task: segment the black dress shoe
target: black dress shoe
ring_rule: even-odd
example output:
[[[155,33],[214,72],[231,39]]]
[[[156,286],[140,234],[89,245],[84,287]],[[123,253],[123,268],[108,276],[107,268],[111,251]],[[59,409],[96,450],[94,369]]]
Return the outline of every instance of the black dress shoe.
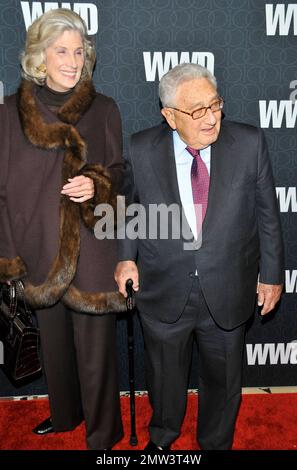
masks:
[[[33,429],[33,433],[37,434],[38,435],[43,435],[51,433],[55,433],[54,432],[52,421],[50,417],[49,417]]]
[[[147,444],[145,448],[143,449],[147,452],[155,453],[166,452],[170,451],[170,444],[166,446],[159,446],[154,443],[150,440]]]

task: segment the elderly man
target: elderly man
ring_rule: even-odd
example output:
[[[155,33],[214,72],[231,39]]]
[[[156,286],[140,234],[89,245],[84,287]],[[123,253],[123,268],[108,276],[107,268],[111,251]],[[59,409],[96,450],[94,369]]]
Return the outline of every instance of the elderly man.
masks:
[[[120,291],[125,296],[125,281],[132,277],[144,333],[148,389],[153,411],[149,429],[151,439],[146,447],[148,451],[169,450],[171,444],[179,435],[185,412],[189,369],[194,338],[197,342],[199,354],[199,406],[197,439],[202,449],[231,449],[235,424],[241,396],[241,374],[245,324],[253,312],[257,293],[261,314],[265,315],[273,309],[280,298],[283,278],[283,248],[279,216],[272,173],[264,137],[261,130],[248,125],[222,120],[223,99],[219,96],[214,76],[206,68],[192,64],[183,64],[177,66],[164,75],[160,83],[160,97],[163,107],[161,111],[167,123],[139,132],[132,136],[130,154],[126,167],[125,192],[128,202],[138,202],[148,210],[150,204],[177,204],[191,230],[194,243],[190,244],[185,241],[182,230],[180,237],[127,237],[119,242],[119,262],[114,275]],[[175,214],[168,223],[172,229]]]

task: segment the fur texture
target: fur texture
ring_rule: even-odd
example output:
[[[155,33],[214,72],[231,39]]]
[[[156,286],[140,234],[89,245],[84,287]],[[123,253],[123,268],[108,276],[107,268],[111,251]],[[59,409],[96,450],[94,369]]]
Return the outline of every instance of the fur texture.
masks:
[[[66,196],[61,195],[60,204],[60,221],[59,250],[46,279],[43,284],[35,286],[25,281],[25,294],[27,300],[33,308],[40,308],[52,306],[61,299],[70,307],[78,311],[102,314],[109,312],[124,311],[124,302],[118,292],[92,294],[81,292],[71,284],[76,272],[77,265],[80,249],[80,215],[88,227],[92,228],[95,223],[93,211],[96,204],[100,202],[109,202],[111,195],[111,180],[107,172],[99,165],[86,165],[87,146],[80,134],[74,126],[91,105],[96,95],[92,82],[83,82],[77,86],[71,97],[58,111],[58,117],[62,122],[50,124],[46,123],[38,109],[33,92],[34,84],[28,81],[23,81],[18,93],[18,107],[20,119],[24,134],[33,145],[42,149],[64,149],[64,156],[62,170],[62,183],[66,183],[68,178],[83,174],[92,178],[95,185],[95,198],[80,205],[73,202]],[[25,267],[19,257],[12,260],[0,258],[0,272],[4,274],[4,280],[20,278],[25,274]]]
[[[112,187],[110,178],[108,174],[101,165],[90,164],[84,166],[79,173],[92,179],[94,183],[95,190],[95,194],[92,202],[88,201],[83,202],[79,205],[81,216],[85,224],[88,228],[93,229],[97,220],[94,216],[94,210],[97,205],[103,203],[111,203],[112,193]]]
[[[20,257],[17,257],[13,259],[11,259],[0,257],[0,271],[1,275],[0,280],[1,282],[5,282],[20,278],[26,275],[26,268],[23,262]]]
[[[103,314],[107,312],[126,312],[126,303],[124,297],[117,292],[99,293],[92,293],[82,292],[78,290],[75,286],[71,285],[67,291],[62,300],[65,305],[73,310],[80,311],[93,314]]]

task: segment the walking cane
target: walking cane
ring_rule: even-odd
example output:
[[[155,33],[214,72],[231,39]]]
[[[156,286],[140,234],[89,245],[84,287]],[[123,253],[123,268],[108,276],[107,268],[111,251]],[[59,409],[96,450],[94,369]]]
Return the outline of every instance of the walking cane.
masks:
[[[138,443],[136,432],[135,405],[135,394],[134,371],[134,345],[133,322],[133,313],[135,305],[133,294],[133,282],[131,278],[126,281],[126,289],[127,295],[126,302],[128,315],[127,316],[127,325],[128,347],[129,373],[130,402],[130,427],[131,425],[130,442],[129,440],[131,446],[136,446]]]

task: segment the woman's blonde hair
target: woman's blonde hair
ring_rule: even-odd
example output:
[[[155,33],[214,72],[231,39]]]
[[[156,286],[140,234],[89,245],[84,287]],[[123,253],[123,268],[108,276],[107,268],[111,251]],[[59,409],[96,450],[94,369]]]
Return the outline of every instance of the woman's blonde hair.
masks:
[[[44,64],[45,60],[45,49],[51,45],[63,32],[67,30],[78,31],[82,37],[84,50],[85,61],[81,76],[80,81],[91,79],[96,57],[94,46],[88,37],[86,25],[79,15],[68,9],[61,8],[59,9],[49,10],[33,22],[29,28],[27,34],[25,49],[21,55],[22,73],[23,77],[40,85],[44,85],[46,78],[46,68]]]

